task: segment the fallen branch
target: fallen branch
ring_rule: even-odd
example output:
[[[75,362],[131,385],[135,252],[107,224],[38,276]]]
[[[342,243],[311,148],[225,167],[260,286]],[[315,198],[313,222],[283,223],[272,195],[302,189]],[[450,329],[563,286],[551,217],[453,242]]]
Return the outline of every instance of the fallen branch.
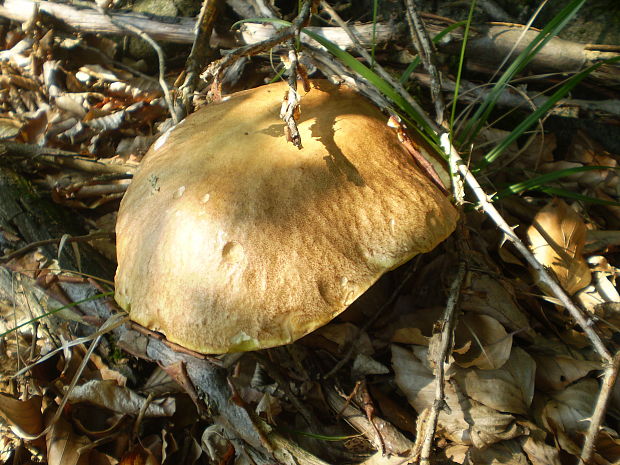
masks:
[[[116,25],[108,18],[97,11],[48,1],[34,0],[5,0],[0,7],[0,16],[24,23],[29,21],[36,6],[42,12],[81,32],[108,34],[123,34],[123,28]],[[605,59],[617,56],[620,52],[618,47],[593,44],[582,44],[553,37],[530,62],[528,69],[547,72],[565,72],[584,68]],[[523,33],[521,25],[490,24],[475,27],[475,37],[470,38],[467,46],[468,66],[476,63],[492,72],[496,67],[511,50],[515,40]],[[124,11],[110,11],[110,16],[129,22],[155,40],[190,44],[195,41],[195,18],[154,16]],[[275,27],[268,24],[247,23],[242,26],[240,37],[241,44],[255,44],[271,38],[278,33]],[[406,42],[406,29],[391,23],[377,23],[375,43]],[[341,27],[307,27],[312,31],[335,43],[343,49],[352,50],[356,46]],[[592,73],[593,77],[606,84],[620,84],[619,66],[603,65]],[[373,24],[349,26],[366,49],[372,45]],[[440,50],[450,53],[460,48],[462,33],[457,29],[444,38],[439,46]],[[210,46],[214,48],[231,48],[241,45],[234,38],[219,35],[214,31],[210,39]],[[427,21],[426,25],[432,37],[441,32],[451,21],[422,13],[422,17],[435,19],[434,23]],[[526,46],[537,31],[527,31],[519,47]],[[318,48],[316,43],[302,33],[301,40]]]

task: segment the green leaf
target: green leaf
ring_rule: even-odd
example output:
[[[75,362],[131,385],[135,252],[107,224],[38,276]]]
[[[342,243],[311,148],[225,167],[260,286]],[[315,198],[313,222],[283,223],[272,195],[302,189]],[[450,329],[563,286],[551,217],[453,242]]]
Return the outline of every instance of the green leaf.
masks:
[[[513,77],[525,68],[529,62],[533,59],[546,43],[558,34],[559,32],[584,4],[586,0],[572,0],[569,4],[558,13],[537,35],[514,60],[498,80],[490,92],[471,118],[458,138],[460,147],[464,145],[469,141],[473,140],[486,122],[500,95]]]
[[[609,64],[615,62],[620,61],[620,57],[616,57],[599,62],[576,74],[569,79],[550,97],[515,128],[497,145],[483,157],[483,158],[477,165],[474,171],[479,171],[500,156],[502,152],[545,114],[561,99],[567,94],[580,82],[593,71],[603,64]]]
[[[577,200],[589,203],[603,205],[620,206],[620,202],[601,199],[580,194],[564,189],[552,187],[542,187],[537,189],[548,194],[552,196],[563,197]]]
[[[493,200],[495,200],[506,197],[511,195],[530,190],[541,190],[551,188],[548,184],[557,180],[577,173],[598,170],[604,170],[611,169],[620,170],[620,167],[596,166],[580,166],[582,167],[577,167],[560,170],[544,174],[522,182],[513,184],[500,191],[493,196]]]

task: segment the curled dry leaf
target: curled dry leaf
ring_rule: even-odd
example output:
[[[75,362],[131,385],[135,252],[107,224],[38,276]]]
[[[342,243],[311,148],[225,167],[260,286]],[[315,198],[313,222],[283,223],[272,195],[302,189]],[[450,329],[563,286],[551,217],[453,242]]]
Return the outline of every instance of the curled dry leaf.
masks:
[[[15,119],[14,118],[0,117],[0,140],[4,140],[9,139],[16,137],[19,133],[22,126],[22,123]]]
[[[607,428],[605,428],[599,432],[596,443],[596,453],[615,465],[619,464],[620,450],[620,440],[617,433]]]
[[[590,268],[582,255],[586,237],[586,226],[580,216],[562,200],[554,199],[538,212],[527,232],[531,250],[539,262],[549,269],[553,271],[563,288],[571,295],[589,285],[591,278]]]
[[[518,347],[513,347],[510,358],[500,369],[492,370],[466,369],[468,370],[458,369],[454,376],[459,386],[467,396],[487,406],[499,411],[526,415],[529,411],[534,393],[536,363],[524,350]]]
[[[205,429],[202,435],[201,441],[202,449],[213,463],[227,463],[229,459],[235,455],[234,448],[230,441],[227,438],[224,428],[220,425],[214,424]]]
[[[129,451],[124,454],[121,459],[118,463],[118,465],[160,465],[161,463],[149,449],[144,447],[141,445],[137,445]]]
[[[474,367],[484,370],[493,370],[502,367],[510,356],[512,345],[512,337],[497,320],[489,316],[472,313],[468,313],[461,317],[455,333],[456,347],[469,347],[468,351],[461,353],[453,353],[456,363],[463,368]]]
[[[514,438],[524,433],[521,427],[517,425],[513,416],[499,412],[467,397],[454,382],[447,382],[445,388],[445,399],[449,408],[440,411],[437,432],[457,443],[472,445],[476,447],[484,447],[499,441]],[[407,397],[410,404],[419,413],[429,408],[433,405],[435,394],[435,377],[422,361],[427,358],[427,349],[419,346],[414,347],[413,351],[392,345],[392,363],[395,373],[395,380],[400,389]]]
[[[337,344],[340,349],[348,346],[349,344],[354,343],[356,347],[356,353],[362,353],[370,356],[374,351],[370,338],[366,332],[360,333],[359,329],[353,323],[342,323],[340,324],[329,324],[319,329],[316,333],[322,336],[326,339]]]
[[[25,401],[18,400],[5,394],[0,393],[0,414],[8,423],[15,434],[22,439],[26,439],[34,437],[43,430],[43,419],[41,409],[42,400],[41,397],[32,397]]]
[[[87,402],[120,413],[136,415],[139,413],[146,399],[140,396],[130,389],[116,385],[116,383],[109,381],[92,380],[80,386],[76,386],[69,394],[69,403]],[[175,403],[173,399],[169,398],[161,402],[154,401],[150,403],[145,413],[145,417],[151,417],[170,416],[174,414],[175,408]]]
[[[611,332],[617,332],[617,323],[611,322],[601,315],[600,308],[607,304],[612,304],[620,302],[620,294],[615,284],[617,275],[620,275],[617,268],[609,263],[605,257],[601,256],[590,256],[587,261],[591,268],[592,274],[592,280],[590,285],[578,293],[575,297],[582,306],[584,308],[600,317],[603,325],[609,325]],[[610,337],[610,334],[605,334],[606,337]]]
[[[410,344],[421,345],[428,346],[431,338],[425,336],[419,328],[413,327],[404,327],[396,329],[392,337],[391,341],[395,343]]]

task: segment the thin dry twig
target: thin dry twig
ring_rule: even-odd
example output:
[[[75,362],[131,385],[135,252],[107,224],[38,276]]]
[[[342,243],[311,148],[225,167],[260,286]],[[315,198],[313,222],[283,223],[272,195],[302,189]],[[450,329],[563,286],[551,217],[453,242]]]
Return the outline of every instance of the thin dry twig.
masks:
[[[57,238],[44,240],[33,242],[19,249],[4,255],[0,257],[0,264],[7,262],[39,247],[54,244],[59,244],[60,242],[71,243],[106,238],[111,238],[115,236],[115,233],[111,232],[102,232],[100,233],[95,233],[79,236]]]
[[[141,407],[138,415],[134,423],[132,430],[132,440],[135,440],[138,436],[139,430],[147,410],[149,406],[152,402],[155,396],[154,392],[150,392]]]
[[[167,82],[165,80],[165,57],[163,51],[157,42],[141,29],[128,22],[124,19],[110,15],[106,8],[98,6],[98,10],[104,15],[108,17],[110,21],[118,27],[128,31],[132,33],[148,43],[156,52],[158,59],[159,75],[158,80],[163,93],[165,101],[174,124],[178,124],[179,120],[178,116],[175,110],[175,105],[169,90]]]
[[[604,420],[608,403],[614,390],[614,386],[616,382],[620,368],[620,351],[614,355],[612,362],[606,367],[603,378],[602,385],[590,422],[588,430],[586,434],[580,458],[579,465],[584,465],[589,464],[594,454],[595,443],[601,426]]]
[[[244,46],[231,51],[223,58],[210,64],[201,77],[205,79],[210,76],[214,76],[213,84],[216,94],[219,94],[220,77],[223,70],[229,66],[237,59],[243,57],[253,56],[266,51],[298,35],[301,28],[305,27],[308,23],[312,9],[317,0],[306,0],[301,7],[298,15],[289,27],[280,30],[271,37],[261,42]]]
[[[434,401],[426,421],[426,425],[422,447],[420,455],[420,464],[425,465],[430,463],[431,452],[439,415],[440,411],[444,408],[445,404],[444,386],[445,378],[445,363],[453,343],[453,335],[456,325],[456,310],[460,295],[461,290],[466,274],[466,265],[463,260],[459,264],[457,273],[450,288],[448,299],[441,322],[441,336],[439,347],[434,361],[435,365],[435,396]]]
[[[183,84],[180,89],[181,91],[181,98],[185,114],[190,114],[192,102],[190,97],[195,90],[199,76],[199,70],[205,66],[208,52],[209,52],[209,39],[212,35],[213,29],[218,12],[217,6],[219,0],[204,0],[197,20],[195,29],[196,33],[191,50],[186,62],[186,76]]]
[[[427,123],[431,121],[418,103],[414,100],[401,83],[397,80],[380,65],[375,62],[374,70],[397,91],[402,98],[406,100]],[[358,38],[353,31],[342,19],[334,9],[324,0],[321,0],[321,6],[330,16],[347,34],[354,45],[354,49],[369,63],[372,63],[372,58],[362,45]]]
[[[299,116],[300,108],[300,99],[297,90],[297,82],[299,61],[297,52],[295,48],[295,39],[289,39],[288,65],[289,71],[288,82],[289,88],[283,100],[280,112],[280,117],[286,124],[285,130],[287,141],[292,142],[294,146],[299,149],[303,148],[300,134],[297,125],[297,120]],[[297,36],[300,34],[298,30]]]
[[[409,27],[410,35],[420,57],[424,67],[431,77],[431,92],[432,100],[435,106],[435,117],[438,124],[442,124],[445,107],[443,96],[441,92],[441,76],[434,63],[434,48],[429,36],[428,31],[418,13],[414,0],[405,0],[406,8],[406,16]]]

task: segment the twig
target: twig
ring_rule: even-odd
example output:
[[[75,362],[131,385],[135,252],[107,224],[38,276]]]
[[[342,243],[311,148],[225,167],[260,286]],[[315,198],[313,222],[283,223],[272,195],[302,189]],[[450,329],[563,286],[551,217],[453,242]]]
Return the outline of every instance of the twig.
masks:
[[[297,78],[298,56],[295,47],[295,39],[289,39],[288,65],[289,69],[288,83],[289,87],[281,106],[280,117],[286,124],[285,130],[287,141],[291,142],[299,149],[303,148],[300,134],[296,122],[299,114],[300,100],[297,90]]]
[[[405,0],[406,8],[406,17],[409,25],[410,35],[420,57],[424,67],[431,77],[431,92],[432,100],[435,106],[435,119],[438,124],[442,124],[445,107],[443,96],[441,92],[441,76],[434,63],[434,49],[427,30],[417,11],[414,0]]]
[[[149,406],[152,402],[155,396],[154,392],[150,392],[145,400],[142,405],[133,426],[131,436],[133,442],[138,437],[139,429],[141,425],[147,410]]]
[[[379,64],[375,62],[375,66],[374,70],[398,92],[401,97],[406,100],[406,101],[429,124],[431,120],[427,117],[425,112],[406,90],[403,85],[390,74]],[[321,6],[330,16],[347,34],[354,45],[355,50],[369,63],[372,63],[372,58],[364,48],[355,34],[349,26],[344,22],[333,8],[324,0],[321,1]]]
[[[580,458],[579,465],[584,465],[589,464],[594,454],[595,442],[604,419],[607,405],[612,395],[620,367],[620,351],[614,355],[612,362],[606,367],[602,383],[601,389],[598,396],[586,435]]]
[[[69,243],[94,240],[94,239],[109,238],[114,237],[114,232],[102,232],[100,233],[95,233],[86,235],[78,236],[49,239],[33,242],[17,250],[2,256],[0,256],[0,264],[5,263],[30,251],[42,246],[60,243],[64,238],[64,242]]]
[[[158,57],[159,72],[159,76],[158,80],[163,93],[165,101],[174,124],[178,124],[179,119],[175,110],[175,106],[165,79],[165,57],[162,49],[150,36],[141,29],[128,22],[127,23],[124,19],[112,17],[104,7],[98,7],[98,10],[104,15],[106,15],[113,24],[134,34],[149,44],[155,51]]]
[[[456,308],[460,295],[461,288],[466,274],[466,269],[465,262],[461,261],[459,264],[458,270],[450,289],[446,307],[441,322],[442,327],[440,343],[435,360],[435,398],[432,406],[426,421],[426,427],[424,433],[424,439],[420,455],[420,465],[430,464],[431,451],[440,411],[444,408],[445,402],[444,396],[445,368],[445,362],[453,343],[453,335],[456,324]]]
[[[273,47],[294,37],[298,34],[299,30],[308,24],[312,7],[317,0],[306,0],[303,4],[298,15],[290,26],[280,30],[271,37],[259,43],[244,46],[233,50],[221,59],[215,62],[211,63],[205,72],[200,76],[204,79],[212,75],[214,79],[213,84],[216,94],[219,94],[219,86],[220,76],[223,70],[236,60],[241,57],[253,56],[268,50]]]
[[[191,101],[190,96],[195,90],[199,75],[199,70],[204,67],[209,49],[209,39],[212,35],[213,29],[217,15],[217,6],[218,0],[204,0],[201,9],[196,25],[196,32],[190,53],[186,62],[186,76],[183,84],[181,87],[181,97],[185,113],[188,114],[191,110]]]
[[[513,244],[528,263],[537,273],[540,280],[562,304],[569,312],[582,329],[601,358],[608,363],[612,361],[612,356],[603,343],[600,337],[592,327],[593,321],[585,317],[562,288],[548,272],[502,217],[490,200],[489,196],[485,192],[451,143],[449,133],[443,133],[440,137],[441,148],[452,158],[455,167],[469,186],[478,200],[481,207],[484,211],[505,235],[506,239],[513,243]]]
[[[263,366],[266,372],[278,385],[284,392],[290,403],[294,406],[310,428],[314,431],[318,424],[318,420],[313,414],[299,399],[294,393],[291,388],[290,383],[281,372],[280,368],[267,357],[260,352],[250,352],[249,355],[256,360],[256,362]]]
[[[381,449],[381,444],[383,440],[387,454],[392,454],[400,459],[396,463],[410,463],[407,459],[414,447],[414,445],[399,429],[389,422],[380,417],[375,415],[372,423],[362,411],[342,397],[331,385],[324,384],[323,389],[327,403],[332,410],[340,416],[355,429],[364,435],[372,444],[377,450]],[[384,462],[392,464],[396,462],[387,461],[383,456]],[[378,429],[381,433],[380,437],[377,433]],[[372,424],[376,422],[376,426]]]

